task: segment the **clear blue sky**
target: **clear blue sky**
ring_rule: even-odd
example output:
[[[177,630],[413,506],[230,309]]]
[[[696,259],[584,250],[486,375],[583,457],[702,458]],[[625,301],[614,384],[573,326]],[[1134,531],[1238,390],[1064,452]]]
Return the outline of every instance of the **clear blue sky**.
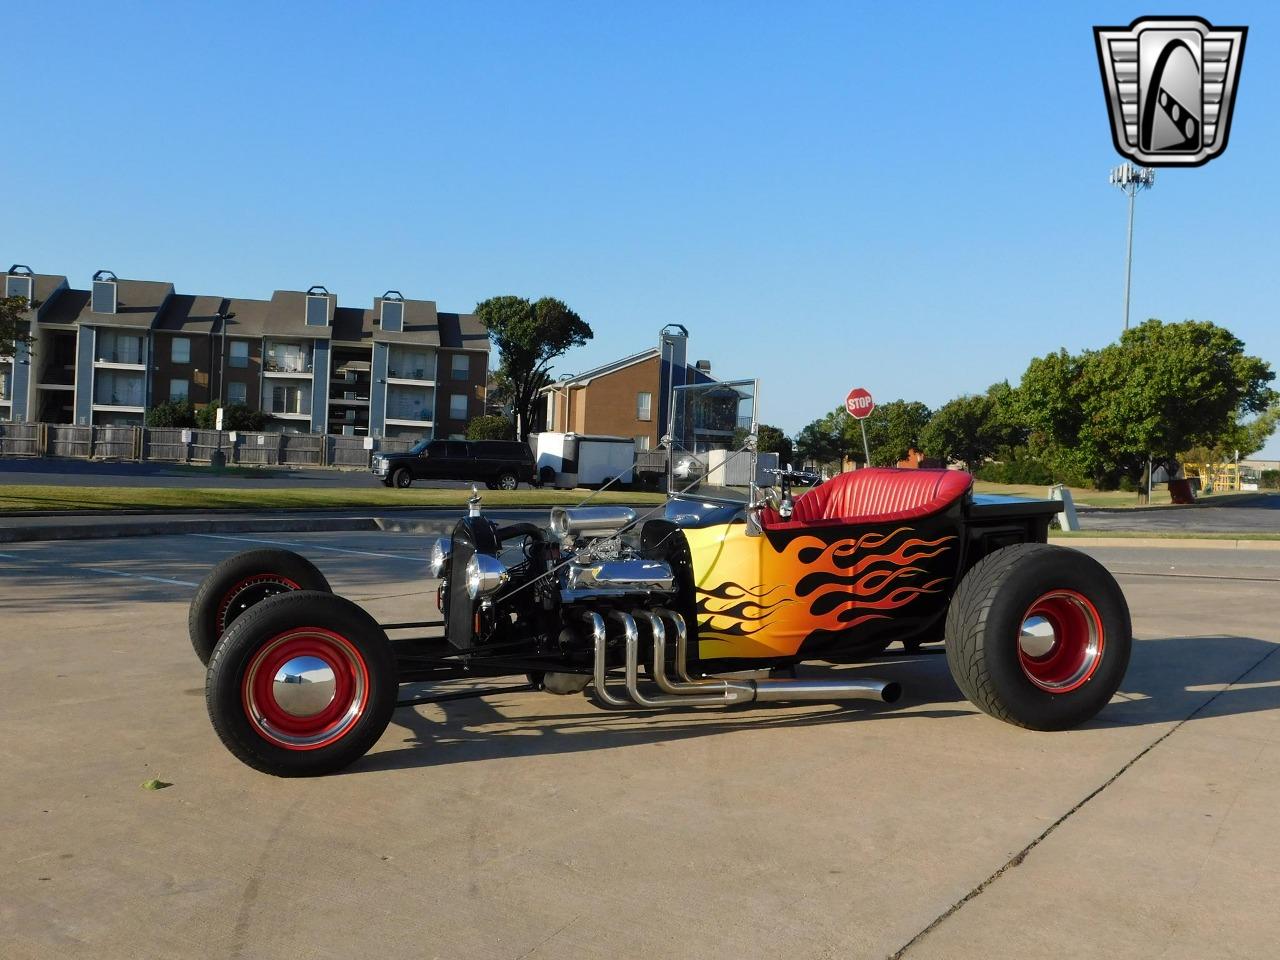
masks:
[[[30,5],[11,15],[0,76],[8,107],[0,255],[83,283],[100,266],[132,278],[170,279],[184,292],[267,297],[272,289],[321,283],[356,305],[391,287],[459,311],[500,292],[562,297],[595,327],[595,341],[563,359],[559,372],[573,372],[650,346],[667,321],[690,327],[692,356],[712,359],[716,374],[760,377],[764,419],[794,431],[863,384],[882,400],[903,396],[935,405],[1005,377],[1016,380],[1033,354],[1105,344],[1121,327],[1125,200],[1105,179],[1117,158],[1111,144],[1090,26],[1183,11],[1251,28],[1228,152],[1202,169],[1160,172],[1154,191],[1139,198],[1132,315],[1215,320],[1280,368],[1280,190],[1275,175],[1280,149],[1280,11],[1274,5],[992,4],[871,5],[833,4],[273,3]]]

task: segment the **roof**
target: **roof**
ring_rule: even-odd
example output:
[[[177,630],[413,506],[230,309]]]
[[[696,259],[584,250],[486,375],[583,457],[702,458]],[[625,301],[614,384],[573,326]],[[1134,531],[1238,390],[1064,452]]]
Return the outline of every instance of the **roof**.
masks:
[[[611,374],[625,368],[652,359],[659,358],[659,349],[654,347],[633,355],[626,357],[562,380],[543,388],[541,392],[545,392],[554,388],[562,388],[568,386],[587,386],[593,379]]]
[[[218,328],[218,314],[230,311],[229,303],[226,299],[212,296],[174,295],[169,301],[155,326],[155,330],[177,333],[212,333]]]
[[[489,351],[491,346],[488,331],[479,318],[472,314],[438,313],[440,345],[445,348]]]
[[[166,300],[173,295],[172,283],[157,281],[117,280],[117,313],[111,314],[93,312],[90,291],[69,288],[58,293],[41,318],[41,323],[70,324],[148,329],[153,325]]]
[[[273,294],[268,308],[266,332],[274,336],[301,336],[311,338],[328,338],[331,334],[331,326],[308,326],[305,321],[307,293],[303,291],[277,290]],[[329,292],[330,308],[330,324],[336,320],[337,296]]]

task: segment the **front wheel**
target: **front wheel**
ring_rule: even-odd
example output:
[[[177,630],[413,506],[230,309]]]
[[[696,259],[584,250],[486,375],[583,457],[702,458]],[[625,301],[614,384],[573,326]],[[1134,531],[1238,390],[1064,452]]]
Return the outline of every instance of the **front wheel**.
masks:
[[[946,655],[953,676],[964,695],[984,712],[1013,724],[1039,730],[1062,730],[1085,723],[1106,706],[1124,678],[1131,652],[1132,636],[1129,609],[1119,586],[1109,572],[1093,558],[1071,549],[1043,544],[1018,544],[998,550],[978,562],[965,576],[951,603],[946,622]]]
[[[398,488],[406,488],[410,487],[413,479],[411,472],[406,468],[399,468],[393,474],[391,478],[393,485]]]
[[[394,711],[398,693],[398,671],[391,643],[376,622],[355,603],[329,593],[301,592],[280,596],[256,606],[236,621],[215,647],[206,678],[206,703],[214,729],[229,751],[247,765],[265,773],[285,777],[323,775],[344,768],[366,753],[384,732]]]
[[[311,562],[294,552],[272,548],[245,551],[223,560],[214,567],[200,584],[189,608],[189,636],[194,650],[201,663],[207,665],[215,645],[223,634],[237,618],[251,607],[275,595],[300,590],[331,592],[327,579]]]

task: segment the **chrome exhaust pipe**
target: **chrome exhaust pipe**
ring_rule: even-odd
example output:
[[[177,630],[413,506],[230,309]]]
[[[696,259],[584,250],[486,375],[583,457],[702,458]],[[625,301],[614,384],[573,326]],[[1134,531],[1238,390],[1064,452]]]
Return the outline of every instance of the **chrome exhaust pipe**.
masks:
[[[626,684],[629,695],[640,706],[650,708],[678,706],[724,706],[748,702],[754,697],[754,690],[746,684],[730,681],[713,681],[687,693],[646,695],[639,688],[638,664],[639,656],[639,632],[634,617],[615,609],[610,615],[623,626],[626,657]],[[655,679],[665,676],[665,630],[659,617],[646,611],[636,611],[649,622],[653,632]]]
[[[834,701],[854,699],[868,699],[886,703],[895,703],[901,697],[901,686],[897,682],[866,679],[855,680],[805,679],[766,679],[735,681],[690,679],[687,670],[687,653],[688,631],[684,618],[678,613],[666,608],[659,608],[654,612],[671,621],[676,631],[676,670],[684,682],[673,682],[666,675],[662,624],[649,613],[654,623],[654,677],[661,689],[670,694],[703,691],[708,684],[732,683],[741,686],[750,686],[753,690],[752,700],[763,702],[792,701]]]
[[[592,611],[583,611],[584,616],[590,625],[592,636],[594,661],[593,678],[593,687],[596,695],[602,703],[614,707],[624,707],[629,705],[627,701],[617,697],[608,691],[606,682],[607,666],[607,633],[605,620],[600,614]]]
[[[855,699],[867,699],[887,703],[895,703],[901,697],[901,685],[894,681],[864,680],[818,680],[767,679],[755,681],[755,700],[762,702],[785,701],[822,701],[826,702]]]

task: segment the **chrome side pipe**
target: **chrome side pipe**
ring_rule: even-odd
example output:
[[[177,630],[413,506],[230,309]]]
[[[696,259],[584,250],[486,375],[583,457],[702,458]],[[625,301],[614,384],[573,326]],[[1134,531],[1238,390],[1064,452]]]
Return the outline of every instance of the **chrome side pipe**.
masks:
[[[700,693],[724,684],[751,688],[752,694],[748,701],[737,700],[733,702],[822,701],[826,702],[853,699],[869,699],[887,703],[897,702],[901,695],[901,687],[897,682],[866,679],[855,680],[807,679],[768,679],[735,681],[690,679],[687,670],[687,625],[681,615],[667,608],[659,608],[652,613],[645,613],[652,626],[653,638],[653,671],[655,682],[668,694]],[[676,631],[676,669],[683,682],[672,681],[667,677],[665,667],[665,630],[661,619],[669,620]]]
[[[672,694],[645,695],[640,691],[638,673],[639,647],[639,632],[634,617],[616,609],[610,613],[623,627],[626,658],[626,682],[628,693],[638,705],[651,708],[677,706],[728,706],[733,704],[750,702],[754,697],[754,690],[746,683],[734,681],[714,681],[698,685],[695,691]],[[665,677],[665,630],[659,617],[646,611],[636,611],[652,626],[655,655],[654,678]]]
[[[868,699],[891,703],[899,700],[901,689],[897,682],[872,680],[769,680],[690,679],[687,669],[688,627],[680,613],[664,608],[653,611],[635,610],[634,616],[619,610],[610,610],[607,616],[621,626],[625,656],[625,686],[633,704],[649,709],[679,706],[728,706],[750,702],[805,701],[827,702],[852,699]],[[630,706],[629,702],[611,693],[607,686],[607,627],[605,619],[597,612],[583,611],[593,637],[593,686],[600,702],[613,707]],[[652,677],[662,693],[649,695],[640,690],[639,665],[640,634],[637,617],[649,626],[652,642]],[[681,679],[673,680],[668,676],[666,664],[667,621],[676,632],[676,670]]]
[[[629,705],[627,701],[615,696],[608,691],[606,682],[607,666],[607,633],[605,620],[599,613],[588,611],[583,614],[591,627],[594,660],[593,685],[596,695],[603,704],[615,707],[624,707]]]

